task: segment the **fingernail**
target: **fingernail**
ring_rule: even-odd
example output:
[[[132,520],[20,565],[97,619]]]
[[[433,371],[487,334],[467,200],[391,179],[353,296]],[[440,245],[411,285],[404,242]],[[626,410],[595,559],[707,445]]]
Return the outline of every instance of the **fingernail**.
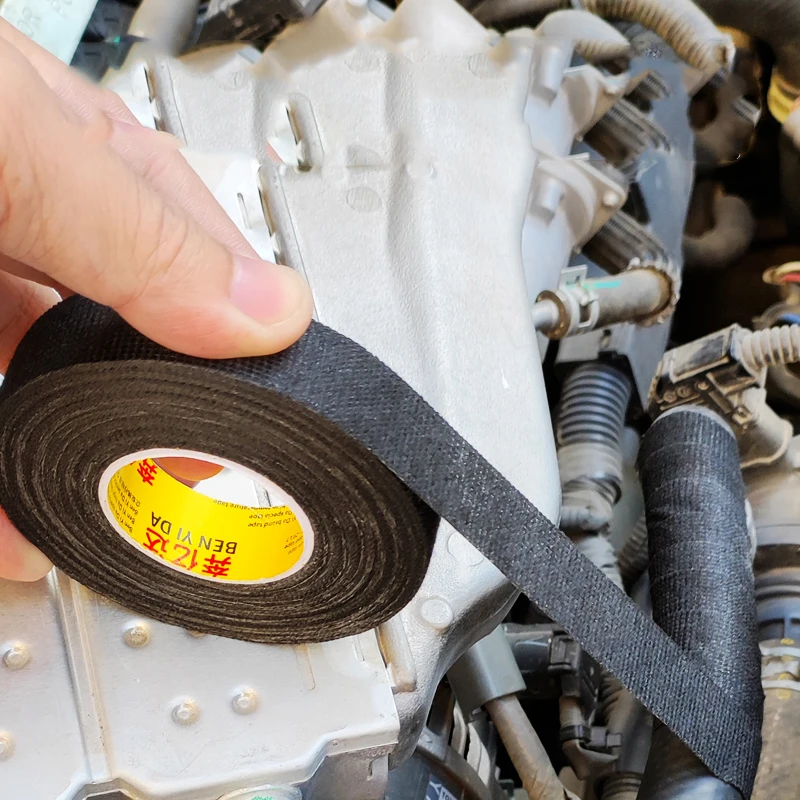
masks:
[[[293,317],[298,310],[308,302],[309,288],[302,276],[285,266],[242,256],[234,256],[235,267],[230,293],[230,298],[234,306],[248,316],[260,323],[270,325],[283,322]]]
[[[39,580],[43,577],[52,569],[52,565],[48,558],[22,535],[12,524],[4,511],[0,507],[0,578],[27,582]]]
[[[33,545],[28,545],[21,554],[21,563],[18,574],[14,576],[16,580],[27,582],[37,581],[49,573],[53,566],[47,557]]]

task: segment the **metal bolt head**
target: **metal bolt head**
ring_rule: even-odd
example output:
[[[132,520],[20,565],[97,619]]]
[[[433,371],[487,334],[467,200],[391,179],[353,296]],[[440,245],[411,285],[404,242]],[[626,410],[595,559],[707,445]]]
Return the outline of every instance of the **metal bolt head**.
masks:
[[[257,709],[259,702],[259,698],[257,692],[251,688],[244,688],[236,693],[232,700],[232,708],[236,713],[244,715],[253,713]]]
[[[124,633],[124,640],[127,645],[132,648],[141,648],[148,644],[150,639],[150,630],[148,625],[143,622],[138,622],[129,626]]]
[[[8,758],[13,754],[14,746],[14,741],[10,734],[6,732],[0,732],[0,760],[4,760]]]
[[[8,669],[17,670],[24,668],[29,662],[31,657],[28,649],[23,643],[17,643],[6,649],[3,655],[3,662]]]
[[[175,705],[172,711],[172,718],[177,724],[184,725],[191,725],[199,718],[200,710],[195,701],[191,699],[187,699]]]
[[[602,201],[602,205],[606,208],[614,208],[620,203],[621,199],[620,195],[616,192],[612,190],[608,190],[603,194]]]

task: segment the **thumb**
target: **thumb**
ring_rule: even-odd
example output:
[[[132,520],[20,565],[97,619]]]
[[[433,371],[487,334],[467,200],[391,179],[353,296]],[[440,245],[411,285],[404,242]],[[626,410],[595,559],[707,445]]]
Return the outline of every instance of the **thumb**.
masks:
[[[124,163],[109,144],[114,128],[102,113],[88,124],[67,110],[20,53],[0,39],[0,110],[0,258],[0,268],[20,275],[20,265],[30,266],[71,290],[114,308],[138,330],[162,345],[192,355],[212,358],[267,354],[284,348],[301,336],[312,318],[311,292],[301,277],[289,268],[246,257],[233,256],[179,206],[171,203]]]

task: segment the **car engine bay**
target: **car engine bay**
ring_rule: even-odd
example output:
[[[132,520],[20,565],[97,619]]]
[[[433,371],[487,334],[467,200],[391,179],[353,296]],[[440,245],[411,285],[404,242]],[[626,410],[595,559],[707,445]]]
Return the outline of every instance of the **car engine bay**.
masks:
[[[728,693],[764,703],[760,762],[751,795],[716,776],[633,693],[446,520],[439,523],[422,583],[405,608],[370,631],[308,644],[266,644],[218,636],[151,619],[81,585],[58,569],[36,584],[0,582],[0,797],[30,800],[704,800],[800,798],[800,775],[794,754],[800,732],[800,507],[800,237],[800,8],[788,0],[216,0],[59,2],[0,0],[0,16],[123,99],[142,125],[177,136],[183,154],[261,258],[290,266],[305,276],[314,294],[316,318],[381,358],[463,437]],[[588,621],[597,607],[588,596],[580,598]],[[631,631],[615,631],[621,652]]]

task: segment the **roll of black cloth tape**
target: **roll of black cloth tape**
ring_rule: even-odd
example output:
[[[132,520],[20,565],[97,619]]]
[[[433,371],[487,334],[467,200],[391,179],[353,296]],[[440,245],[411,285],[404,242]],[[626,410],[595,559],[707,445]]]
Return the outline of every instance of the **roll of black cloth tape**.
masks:
[[[392,616],[415,594],[429,559],[436,514],[448,520],[554,621],[559,623],[673,731],[722,779],[749,793],[753,759],[758,759],[758,736],[748,738],[753,709],[727,694],[595,567],[576,550],[569,540],[390,369],[354,342],[316,322],[296,345],[270,358],[207,361],[175,354],[145,339],[111,311],[81,298],[70,298],[36,322],[17,350],[0,395],[0,502],[16,526],[64,571],[97,591],[153,617],[201,631],[265,642],[301,643],[361,632]],[[214,581],[158,561],[164,547],[163,519],[144,500],[127,493],[140,476],[136,491],[150,491],[154,462],[143,459],[126,480],[117,472],[105,487],[110,467],[131,455],[161,448],[196,451],[238,463],[282,486],[307,514],[315,545],[303,568],[272,583]],[[153,540],[126,541],[99,506],[105,491],[124,506],[117,516],[123,529],[134,510],[147,509]],[[222,536],[203,560],[224,561],[231,545]]]

